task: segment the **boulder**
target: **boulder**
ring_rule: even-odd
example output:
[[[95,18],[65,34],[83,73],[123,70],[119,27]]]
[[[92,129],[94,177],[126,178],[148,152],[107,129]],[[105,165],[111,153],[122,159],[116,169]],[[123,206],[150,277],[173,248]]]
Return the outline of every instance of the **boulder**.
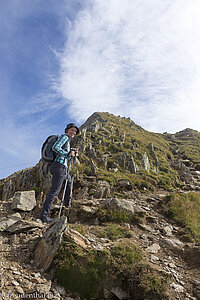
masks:
[[[88,239],[77,231],[72,229],[71,229],[66,233],[65,234],[65,238],[70,241],[75,243],[75,244],[80,246],[85,249],[88,249],[86,248],[90,247],[90,243]]]
[[[173,282],[173,283],[170,284],[171,287],[175,289],[174,290],[178,293],[183,293],[184,291],[184,287],[178,284]]]
[[[125,291],[123,290],[119,287],[113,287],[110,291],[117,299],[121,300],[125,299],[129,299],[129,294]]]
[[[8,232],[13,234],[17,233],[26,232],[34,228],[42,228],[45,226],[40,222],[32,221],[18,220],[18,221],[14,223],[14,224],[7,228],[7,230]]]
[[[121,187],[127,187],[131,186],[130,181],[126,179],[122,179],[118,181],[118,185]]]
[[[163,233],[168,236],[171,236],[172,235],[173,227],[174,226],[167,225],[169,226],[165,226],[163,229]]]
[[[146,249],[147,252],[156,254],[156,252],[157,254],[160,249],[160,246],[158,244],[154,243]]]
[[[135,214],[134,213],[134,203],[132,201],[121,199],[113,198],[111,199],[105,200],[103,203],[104,206],[111,209],[115,209],[128,212],[129,213]]]
[[[31,211],[36,205],[35,192],[34,190],[29,190],[31,191],[20,191],[15,193],[13,197],[13,201],[11,206],[13,210],[27,211]]]
[[[166,247],[172,250],[177,249],[182,249],[184,245],[181,241],[175,238],[162,238],[161,243],[163,247]]]
[[[10,216],[10,217],[6,219],[1,221],[0,224],[0,232],[7,230],[7,228],[8,228],[18,221],[19,220],[21,219],[21,215],[18,213],[16,213]]]

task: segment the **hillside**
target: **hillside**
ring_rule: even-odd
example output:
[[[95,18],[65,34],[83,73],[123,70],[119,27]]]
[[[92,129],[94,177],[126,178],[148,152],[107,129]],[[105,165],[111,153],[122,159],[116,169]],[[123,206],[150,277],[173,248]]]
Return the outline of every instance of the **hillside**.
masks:
[[[200,225],[199,221],[200,207],[200,132],[188,128],[174,134],[148,132],[128,118],[124,118],[107,113],[96,112],[80,127],[80,135],[74,139],[73,146],[79,146],[79,154],[76,166],[76,173],[73,192],[73,202],[68,225],[64,224],[66,220],[64,216],[49,227],[40,223],[37,218],[50,184],[51,176],[46,174],[46,165],[40,160],[36,166],[17,172],[0,182],[1,214],[0,229],[2,233],[1,240],[3,249],[2,256],[3,279],[2,292],[6,295],[7,291],[22,294],[41,293],[54,295],[54,299],[196,299],[200,299],[200,248]],[[16,192],[31,190],[35,192],[36,204],[28,211],[13,208]],[[59,200],[52,210],[52,216],[57,217]],[[50,240],[57,241],[56,246],[50,245],[51,255],[47,246]],[[58,243],[58,232],[62,232]],[[17,211],[18,216],[12,216]],[[18,256],[22,251],[23,257]],[[36,278],[34,274],[40,274]]]
[[[98,179],[106,179],[110,182],[112,186],[115,186],[119,180],[128,178],[131,184],[139,190],[145,189],[153,191],[160,188],[168,190],[176,188],[187,189],[192,185],[192,188],[200,189],[198,182],[200,177],[198,172],[200,160],[200,151],[199,147],[200,133],[187,129],[174,135],[164,134],[158,134],[146,131],[129,119],[114,116],[107,113],[94,113],[81,128],[83,133],[76,142],[80,147],[80,154],[81,170],[83,174],[92,175],[91,172],[95,173]],[[94,167],[88,169],[88,164]],[[190,169],[193,173],[190,177]]]

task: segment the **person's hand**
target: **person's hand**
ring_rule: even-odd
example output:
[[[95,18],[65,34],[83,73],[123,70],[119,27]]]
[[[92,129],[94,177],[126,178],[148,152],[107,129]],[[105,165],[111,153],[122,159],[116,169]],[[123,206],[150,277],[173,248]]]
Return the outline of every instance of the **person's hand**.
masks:
[[[76,148],[75,153],[76,156],[78,156],[78,150],[80,149]]]
[[[74,157],[75,155],[75,151],[73,150],[71,150],[69,154],[70,157]]]
[[[74,157],[78,155],[78,148],[72,148],[70,152],[69,156]]]

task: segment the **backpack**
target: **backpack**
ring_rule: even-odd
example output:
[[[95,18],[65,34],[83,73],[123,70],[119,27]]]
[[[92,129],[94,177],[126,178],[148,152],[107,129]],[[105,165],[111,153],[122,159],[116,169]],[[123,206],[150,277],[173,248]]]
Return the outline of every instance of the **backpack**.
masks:
[[[42,146],[41,151],[41,155],[42,159],[46,162],[53,162],[55,160],[56,156],[56,154],[52,149],[53,144],[57,141],[59,136],[57,135],[50,135],[45,141]]]

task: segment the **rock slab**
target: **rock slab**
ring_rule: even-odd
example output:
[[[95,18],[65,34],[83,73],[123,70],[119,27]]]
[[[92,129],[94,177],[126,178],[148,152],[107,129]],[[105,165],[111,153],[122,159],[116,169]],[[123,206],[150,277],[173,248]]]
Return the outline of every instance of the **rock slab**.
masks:
[[[62,241],[63,234],[67,229],[68,228],[67,223],[67,218],[63,216],[63,217],[60,218],[52,222],[47,229],[42,238],[39,242],[36,249],[34,253],[34,259],[36,266],[46,271],[50,266],[56,253],[57,252]]]
[[[1,221],[0,224],[0,232],[7,230],[8,228],[14,224],[19,220],[21,219],[21,215],[18,213],[16,213],[10,216],[10,217],[6,219]]]

